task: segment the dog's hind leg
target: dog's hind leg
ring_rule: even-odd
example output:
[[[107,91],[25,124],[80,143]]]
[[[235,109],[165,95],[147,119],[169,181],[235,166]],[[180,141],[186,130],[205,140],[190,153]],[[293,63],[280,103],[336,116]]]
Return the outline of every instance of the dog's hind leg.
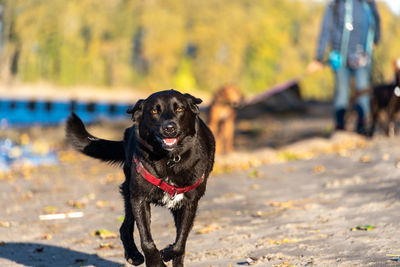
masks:
[[[177,210],[172,210],[176,228],[176,238],[175,243],[170,245],[162,250],[161,249],[161,254],[164,261],[168,261],[173,260],[173,267],[184,267],[184,257],[187,239],[192,228],[197,208],[197,201],[191,205],[185,205],[181,208]]]
[[[144,258],[142,254],[138,250],[135,244],[133,236],[134,226],[135,222],[130,201],[129,186],[129,180],[126,180],[121,186],[121,192],[123,196],[124,200],[125,212],[125,217],[123,222],[120,228],[120,237],[124,247],[125,255],[126,260],[131,264],[136,266],[141,264],[144,262]]]

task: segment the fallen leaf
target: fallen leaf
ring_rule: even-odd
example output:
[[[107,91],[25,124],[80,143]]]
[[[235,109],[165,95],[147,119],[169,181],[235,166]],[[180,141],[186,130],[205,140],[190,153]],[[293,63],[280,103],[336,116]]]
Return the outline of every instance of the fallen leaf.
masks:
[[[255,170],[251,170],[249,173],[249,177],[252,178],[256,178],[261,176],[262,174],[262,172],[256,169]]]
[[[304,209],[308,208],[310,204],[309,203],[314,200],[313,199],[307,198],[308,199],[296,200],[290,200],[285,202],[271,201],[264,202],[264,204],[269,206],[276,207],[282,209]]]
[[[325,172],[326,168],[325,167],[321,165],[318,165],[314,167],[313,170],[314,173],[321,173]]]
[[[44,212],[47,213],[55,213],[57,210],[57,208],[53,206],[49,205],[51,206],[47,206],[44,208]]]
[[[274,265],[274,266],[279,267],[292,267],[293,265],[289,262],[282,262],[282,263],[278,265]]]
[[[21,195],[20,197],[21,201],[22,199],[23,201],[32,199],[34,195],[33,194],[31,191],[27,191],[27,192]]]
[[[260,185],[256,184],[253,184],[252,187],[253,190],[259,190],[260,189]]]
[[[282,151],[278,153],[278,157],[284,161],[285,162],[290,161],[294,161],[299,159],[299,156],[298,155],[293,153],[289,151]]]
[[[93,200],[97,197],[96,196],[94,193],[90,193],[88,194],[84,197],[88,200]]]
[[[351,231],[368,231],[376,228],[375,226],[371,225],[358,225],[355,227],[351,228]]]
[[[102,230],[96,230],[90,235],[94,236],[98,236],[102,239],[110,239],[118,237],[116,236],[118,235],[110,231],[105,229],[100,229]]]
[[[46,234],[42,236],[41,239],[48,240],[52,239],[52,235],[50,234]]]
[[[298,239],[290,239],[284,238],[286,239],[276,240],[268,240],[269,243],[273,245],[280,245],[286,243],[294,243],[298,242]]]
[[[372,160],[372,156],[370,155],[365,155],[360,158],[360,162],[365,163],[370,163]]]
[[[103,208],[108,205],[108,201],[107,201],[100,200],[96,202],[96,207],[101,208]]]
[[[262,217],[263,216],[263,212],[261,211],[257,211],[254,215],[257,217]]]
[[[201,229],[196,232],[198,234],[204,234],[213,232],[219,229],[220,229],[220,227],[215,225],[209,225],[205,226],[205,227]]]
[[[4,222],[0,222],[0,227],[9,228],[11,225],[11,223],[6,221],[2,221]]]
[[[275,207],[288,208],[293,206],[293,201],[283,202],[272,201],[269,201],[265,202],[265,204],[270,206]]]
[[[98,249],[111,249],[115,248],[115,246],[113,242],[108,242],[106,243],[100,243]]]
[[[85,203],[77,201],[71,200],[70,200],[66,203],[70,206],[74,208],[83,209],[85,207]]]
[[[125,216],[121,216],[116,219],[120,222],[123,222],[125,220]]]

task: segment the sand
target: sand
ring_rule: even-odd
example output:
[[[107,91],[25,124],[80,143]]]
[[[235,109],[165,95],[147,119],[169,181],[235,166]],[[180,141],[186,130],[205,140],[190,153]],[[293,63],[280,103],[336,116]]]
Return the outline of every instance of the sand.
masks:
[[[400,171],[398,138],[389,139],[379,135],[364,146],[316,154],[306,159],[287,158],[278,162],[262,163],[246,168],[233,168],[231,172],[221,171],[210,176],[205,197],[201,200],[197,218],[187,244],[185,266],[192,267],[216,266],[220,267],[253,265],[260,266],[398,266],[397,257],[387,254],[400,254],[400,201]],[[59,151],[62,161],[56,166],[22,170],[0,180],[0,266],[124,266],[123,250],[118,234],[123,207],[118,188],[123,179],[122,172],[118,167],[108,166],[80,155],[68,149],[63,149]],[[152,211],[152,229],[155,242],[160,249],[173,242],[175,233],[172,218],[166,208],[154,207]],[[83,217],[43,221],[38,216],[48,213],[65,213],[70,211],[83,212]],[[305,139],[290,146],[297,148],[310,147],[321,139]],[[113,233],[107,240],[92,233],[104,228]],[[357,226],[371,225],[370,230],[356,230]],[[334,136],[323,142],[334,143]],[[136,240],[139,245],[139,237],[135,231]],[[239,160],[232,165],[242,164]]]

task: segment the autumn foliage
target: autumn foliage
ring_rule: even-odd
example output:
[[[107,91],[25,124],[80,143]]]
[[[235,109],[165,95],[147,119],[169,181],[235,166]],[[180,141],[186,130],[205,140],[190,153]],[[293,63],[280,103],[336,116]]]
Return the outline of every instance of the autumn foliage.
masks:
[[[212,90],[225,83],[235,83],[246,93],[260,92],[271,86],[302,74],[308,62],[314,59],[321,18],[326,2],[291,0],[238,0],[234,1],[220,0],[185,1],[181,0],[151,0],[147,1],[117,0],[100,1],[96,0],[1,0],[3,33],[0,44],[1,81],[17,80],[24,82],[48,81],[54,84],[72,86],[80,84],[99,86],[130,86],[136,88],[168,88]],[[392,13],[384,3],[378,3],[382,21],[382,43],[377,47],[375,63],[375,81],[391,80],[392,72],[390,62],[400,54],[400,18]],[[303,79],[303,96],[323,99],[332,96],[332,78],[329,68],[321,72]]]

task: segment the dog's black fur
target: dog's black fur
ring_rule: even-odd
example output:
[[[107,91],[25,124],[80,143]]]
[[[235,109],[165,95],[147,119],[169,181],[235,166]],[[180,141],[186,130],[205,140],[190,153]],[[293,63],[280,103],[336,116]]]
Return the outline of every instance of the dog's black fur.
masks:
[[[125,218],[120,229],[121,238],[125,251],[125,257],[130,264],[139,265],[145,261],[147,266],[152,267],[167,266],[162,262],[173,260],[173,267],[183,266],[186,242],[194,221],[199,199],[205,194],[207,178],[212,170],[214,160],[215,144],[214,138],[210,130],[200,118],[198,105],[203,101],[188,94],[182,94],[174,90],[169,90],[152,94],[147,99],[138,101],[134,107],[126,112],[132,114],[133,126],[125,130],[123,141],[109,141],[92,136],[88,133],[79,117],[73,114],[67,119],[66,133],[67,139],[76,149],[89,156],[111,163],[123,163],[123,168],[126,178],[125,182],[121,185],[121,192],[124,198],[125,206]],[[156,247],[150,231],[150,204],[163,205],[169,205],[174,219],[177,233],[175,242],[160,251]],[[172,185],[183,187],[193,185],[204,173],[205,179],[198,187],[184,194],[183,198],[178,203],[171,202],[170,196],[159,188],[145,180],[137,173],[133,161],[133,154],[139,159],[147,170],[157,177]],[[141,240],[141,246],[144,256],[138,251],[133,238],[134,222],[138,227]],[[178,138],[176,144],[166,140],[174,140]]]
[[[398,63],[395,63],[394,70],[395,68],[395,79],[393,83],[389,84],[384,84],[376,86],[373,89],[371,101],[371,126],[369,130],[368,134],[371,138],[373,136],[380,112],[385,111],[387,118],[387,123],[384,127],[385,131],[388,136],[393,136],[395,132],[395,116],[400,107],[400,100],[399,96],[396,96],[394,92],[396,87],[400,87],[400,66],[398,66]]]

